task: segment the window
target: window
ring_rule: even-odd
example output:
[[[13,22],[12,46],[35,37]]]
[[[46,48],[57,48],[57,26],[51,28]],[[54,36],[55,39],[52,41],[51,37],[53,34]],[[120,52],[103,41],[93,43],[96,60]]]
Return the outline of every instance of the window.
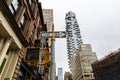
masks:
[[[35,31],[35,27],[34,24],[32,30],[31,35],[34,36]]]
[[[15,16],[21,5],[20,1],[18,0],[13,0],[11,4],[10,3],[9,8],[12,14]]]
[[[0,75],[3,69],[7,59],[5,57],[0,67]]]
[[[32,5],[32,0],[29,0],[29,3],[31,7]]]
[[[10,4],[9,8],[12,14],[15,14],[15,12],[12,6]]]
[[[37,11],[34,16],[37,22],[39,14]]]
[[[21,21],[19,25],[19,28],[23,30],[25,26],[27,19],[27,17],[25,13],[22,17]]]

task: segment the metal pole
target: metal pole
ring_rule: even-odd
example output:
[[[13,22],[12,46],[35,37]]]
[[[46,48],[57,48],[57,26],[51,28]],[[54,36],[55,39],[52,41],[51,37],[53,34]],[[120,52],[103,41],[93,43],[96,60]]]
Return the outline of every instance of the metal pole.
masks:
[[[51,44],[51,56],[50,69],[50,80],[55,80],[55,43],[54,30],[54,26],[52,27],[52,31]]]

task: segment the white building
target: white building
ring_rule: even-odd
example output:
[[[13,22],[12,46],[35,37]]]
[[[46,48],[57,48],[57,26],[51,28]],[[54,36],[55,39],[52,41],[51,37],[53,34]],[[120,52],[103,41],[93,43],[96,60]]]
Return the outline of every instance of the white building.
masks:
[[[79,44],[82,44],[82,41],[80,33],[79,24],[78,26],[76,18],[75,13],[74,13],[70,11],[70,12],[67,13],[65,18],[66,22],[66,32],[67,44],[68,58],[69,60],[72,56],[72,55],[76,49],[79,49],[77,48],[81,45]],[[69,62],[69,64],[70,64],[70,63]]]

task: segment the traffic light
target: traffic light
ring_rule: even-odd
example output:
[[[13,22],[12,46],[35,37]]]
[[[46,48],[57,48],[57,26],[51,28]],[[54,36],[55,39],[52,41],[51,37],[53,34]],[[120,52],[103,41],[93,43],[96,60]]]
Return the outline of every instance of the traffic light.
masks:
[[[25,62],[27,62],[31,64],[32,62],[32,65],[36,65],[34,66],[39,65],[46,65],[48,68],[50,65],[50,53],[46,50],[51,47],[46,47],[48,48],[25,48],[24,53],[24,58]],[[44,52],[44,56],[43,57],[41,56],[40,55],[42,49]],[[40,58],[43,58],[43,62],[41,64],[40,62]]]
[[[30,62],[38,61],[39,60],[39,56],[40,50],[39,48],[27,48],[26,50],[25,61]]]

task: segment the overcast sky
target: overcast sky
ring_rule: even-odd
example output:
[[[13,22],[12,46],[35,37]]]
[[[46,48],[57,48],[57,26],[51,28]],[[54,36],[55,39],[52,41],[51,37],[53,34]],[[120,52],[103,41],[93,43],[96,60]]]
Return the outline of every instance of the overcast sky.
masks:
[[[72,11],[75,12],[81,33],[84,45],[85,44],[91,44],[93,51],[96,52],[98,59],[102,58],[103,57],[111,50],[115,50],[119,48],[120,48],[120,0],[40,0],[41,3],[42,1],[42,8],[53,9],[55,31],[65,31],[66,24],[65,23],[65,16],[68,11]],[[64,71],[68,71],[67,55],[66,40],[67,39],[56,39],[55,51],[56,63],[56,68],[60,67],[64,67],[63,68]]]

